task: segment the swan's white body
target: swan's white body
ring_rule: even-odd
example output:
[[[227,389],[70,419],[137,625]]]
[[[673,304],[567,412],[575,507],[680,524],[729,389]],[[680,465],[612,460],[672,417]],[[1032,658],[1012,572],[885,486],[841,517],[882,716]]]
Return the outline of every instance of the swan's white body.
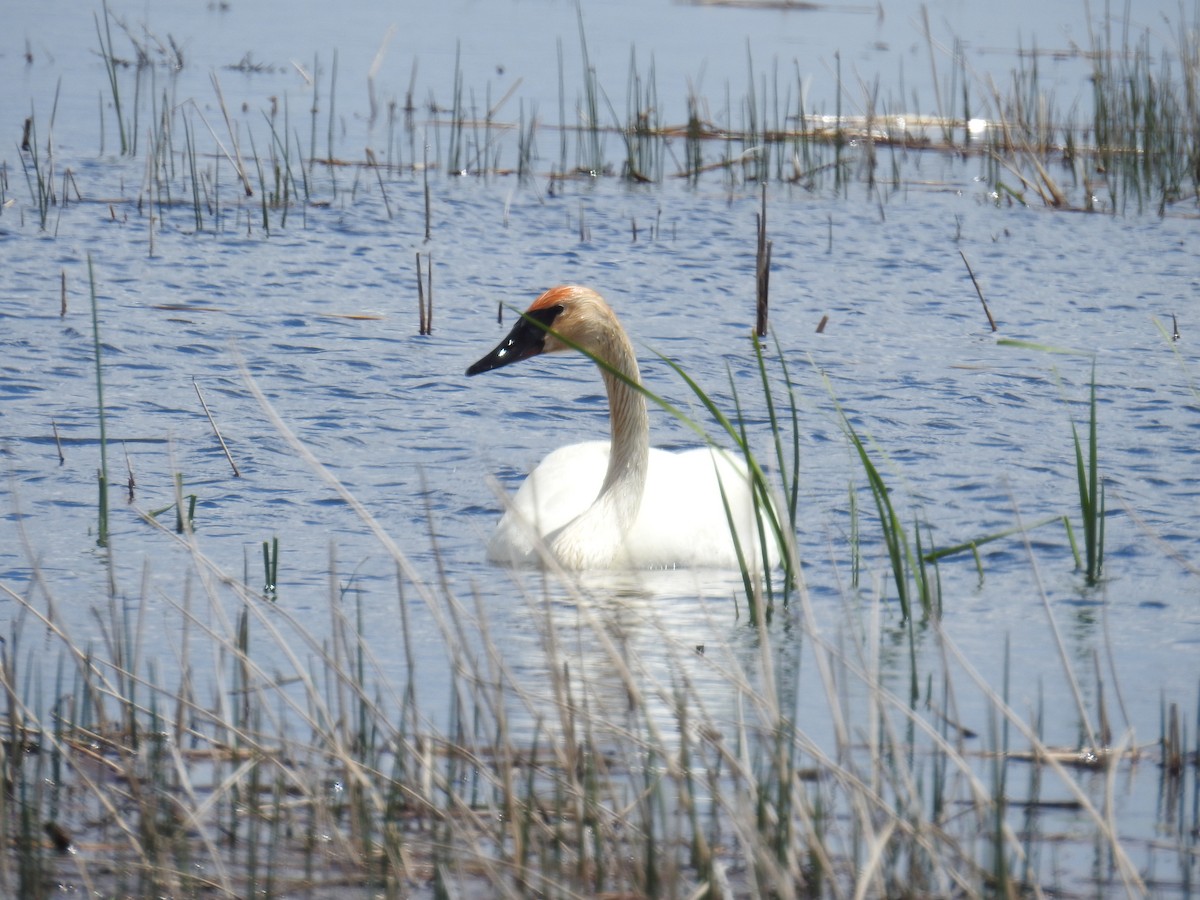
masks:
[[[473,375],[542,353],[581,347],[605,364],[601,368],[609,399],[612,440],[573,444],[555,450],[527,477],[503,516],[488,546],[489,559],[508,564],[542,564],[546,548],[562,566],[575,569],[699,566],[737,568],[738,557],[730,527],[731,515],[747,566],[761,565],[758,516],[744,465],[723,453],[705,448],[676,452],[650,448],[646,398],[625,380],[641,383],[631,343],[610,308],[593,290],[575,286],[560,286],[541,295],[498,348],[467,371]],[[771,564],[778,562],[777,546],[764,515]]]
[[[616,524],[606,517],[593,517],[589,528],[580,530],[571,555],[564,557],[565,547],[554,549],[560,561],[575,568],[707,566],[736,568],[738,564],[721,495],[722,483],[730,503],[749,564],[761,563],[757,539],[747,544],[745,536],[757,533],[745,470],[722,453],[701,448],[675,452],[650,447],[644,491],[638,513],[615,552],[608,559],[607,544],[597,532]],[[599,496],[610,457],[610,442],[592,441],[561,447],[551,452],[523,482],[489,542],[488,555],[492,561],[519,565],[540,563],[537,543],[557,533],[591,506]]]

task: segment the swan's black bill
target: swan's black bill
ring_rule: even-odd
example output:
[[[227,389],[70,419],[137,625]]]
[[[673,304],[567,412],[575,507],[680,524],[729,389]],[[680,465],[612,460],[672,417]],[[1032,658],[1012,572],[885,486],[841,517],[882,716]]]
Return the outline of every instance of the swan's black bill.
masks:
[[[505,339],[490,352],[467,369],[466,374],[471,376],[502,367],[543,353],[546,334],[556,317],[564,308],[560,305],[525,311]]]

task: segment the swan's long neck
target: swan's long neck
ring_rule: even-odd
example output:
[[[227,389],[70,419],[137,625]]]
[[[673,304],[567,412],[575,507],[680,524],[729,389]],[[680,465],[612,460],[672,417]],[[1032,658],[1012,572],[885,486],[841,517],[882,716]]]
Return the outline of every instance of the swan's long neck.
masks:
[[[557,557],[566,565],[577,568],[609,565],[622,551],[625,536],[637,519],[646,483],[649,454],[649,424],[645,398],[639,391],[613,372],[618,372],[640,386],[640,374],[632,346],[614,316],[588,349],[615,371],[601,367],[609,403],[611,438],[609,463],[601,489],[593,504],[552,538],[551,545]]]
[[[623,524],[628,527],[636,518],[645,485],[649,451],[649,425],[645,396],[609,369],[602,369],[610,410],[611,449],[608,468],[600,494],[601,498],[609,494],[620,494],[621,505],[630,507],[625,512]],[[640,375],[633,348],[618,324],[612,333],[613,339],[607,353],[596,355],[629,380],[640,385]]]

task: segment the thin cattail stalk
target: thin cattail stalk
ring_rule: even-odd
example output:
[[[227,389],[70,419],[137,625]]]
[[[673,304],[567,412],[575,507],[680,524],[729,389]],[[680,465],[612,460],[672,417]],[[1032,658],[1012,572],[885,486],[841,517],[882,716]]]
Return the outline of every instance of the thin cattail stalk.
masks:
[[[108,478],[106,422],[101,359],[101,346],[98,323],[98,306],[92,257],[89,251],[87,255],[93,326],[93,339],[96,376],[97,403],[99,422],[100,466],[98,471],[99,497],[97,545],[103,548],[108,547]]]

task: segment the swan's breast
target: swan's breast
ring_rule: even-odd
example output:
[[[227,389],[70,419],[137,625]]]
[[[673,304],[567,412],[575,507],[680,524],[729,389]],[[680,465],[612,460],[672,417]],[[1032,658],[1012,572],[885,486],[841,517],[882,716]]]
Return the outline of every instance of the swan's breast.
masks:
[[[588,530],[573,534],[571,546],[559,549],[568,556],[559,561],[572,568],[613,567],[647,568],[700,567],[738,568],[738,561],[722,496],[723,488],[748,562],[752,565],[760,562],[752,494],[743,464],[727,454],[704,448],[675,452],[653,448],[649,452],[646,483],[639,512],[614,559],[609,557],[615,521],[591,511]],[[488,548],[490,559],[510,564],[538,564],[535,540],[550,538],[593,506],[601,489],[609,458],[609,442],[595,441],[565,446],[550,453],[522,484],[500,522]],[[592,551],[606,555],[603,560],[591,558]]]
[[[608,464],[610,449],[608,441],[590,441],[560,447],[548,454],[521,485],[501,519],[489,544],[488,555],[493,561],[518,563],[535,561],[533,531],[541,538],[556,532],[590,507],[599,494]]]

